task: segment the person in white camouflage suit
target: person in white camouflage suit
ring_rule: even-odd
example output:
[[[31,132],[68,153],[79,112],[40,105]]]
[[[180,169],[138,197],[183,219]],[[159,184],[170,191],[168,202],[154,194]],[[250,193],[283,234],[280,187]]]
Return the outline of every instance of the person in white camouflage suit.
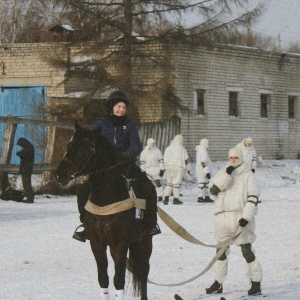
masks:
[[[205,138],[200,140],[200,145],[196,146],[196,173],[198,185],[198,201],[199,203],[208,202],[215,202],[209,197],[208,184],[210,180],[212,170],[211,161],[208,153],[209,143],[208,139]]]
[[[229,161],[223,170],[222,168],[212,179],[209,185],[211,193],[216,196],[215,205],[215,239],[220,243],[235,235],[238,229],[241,229],[241,233],[233,243],[241,248],[242,254],[245,259],[247,268],[247,276],[251,283],[251,287],[248,292],[248,295],[261,295],[262,268],[255,254],[252,244],[256,241],[255,228],[255,216],[257,212],[260,194],[258,185],[254,175],[251,171],[250,167],[244,164],[242,149],[236,148],[232,148],[229,152]],[[228,268],[228,262],[227,257],[229,254],[229,246],[215,263],[212,268],[213,277],[215,281],[210,287],[206,289],[206,294],[223,293],[223,283],[226,277]]]
[[[140,166],[142,170],[146,172],[148,177],[152,182],[154,185],[156,189],[158,199],[156,200],[161,201],[163,200],[163,187],[161,183],[161,177],[163,176],[165,168],[164,166],[164,162],[162,152],[156,146],[156,142],[153,138],[149,138],[147,141],[147,145],[142,152],[140,156]]]
[[[167,186],[164,192],[164,203],[166,206],[169,202],[169,197],[173,194],[173,204],[182,204],[183,202],[179,200],[180,192],[180,187],[183,177],[184,173],[187,171],[189,175],[189,157],[187,152],[183,144],[183,136],[179,134],[175,136],[171,143],[166,149],[164,153],[164,163],[166,168],[166,172],[165,177],[167,181]]]
[[[241,149],[243,153],[244,163],[248,166],[250,167],[252,172],[255,173],[255,172],[257,165],[257,153],[253,143],[253,139],[250,137],[246,137],[248,138],[242,139],[244,140],[235,146]]]

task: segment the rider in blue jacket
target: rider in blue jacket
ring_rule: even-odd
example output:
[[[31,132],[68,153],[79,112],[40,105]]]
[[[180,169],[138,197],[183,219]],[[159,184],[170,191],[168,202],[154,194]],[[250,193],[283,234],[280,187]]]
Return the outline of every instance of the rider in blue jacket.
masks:
[[[100,134],[106,138],[111,144],[115,146],[119,153],[120,159],[127,159],[134,163],[135,163],[142,150],[142,145],[136,125],[127,117],[126,113],[129,102],[127,95],[122,91],[118,90],[111,93],[107,100],[106,106],[109,114],[95,122],[93,128]],[[84,207],[88,199],[90,190],[89,181],[88,179],[83,185],[78,194],[77,199],[81,222],[84,223],[85,211]],[[150,227],[149,234],[152,235],[159,234],[160,231],[156,224],[157,219],[155,210],[155,214],[152,214],[152,223]],[[77,228],[72,238],[85,242],[86,238],[86,234],[85,230],[78,233]],[[155,204],[149,205],[149,207],[156,207],[156,202]],[[133,192],[138,193],[138,190]]]

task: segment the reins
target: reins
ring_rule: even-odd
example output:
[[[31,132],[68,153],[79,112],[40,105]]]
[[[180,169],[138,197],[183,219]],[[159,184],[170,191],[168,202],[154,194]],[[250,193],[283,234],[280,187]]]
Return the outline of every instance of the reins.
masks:
[[[91,172],[90,172],[85,175],[91,175],[99,173],[106,171],[108,171],[118,167],[121,165],[125,164],[127,161],[125,160],[123,161],[122,161],[114,165],[107,168],[101,169],[102,170],[98,170]]]
[[[89,156],[86,161],[80,169],[80,170],[75,172],[71,177],[73,179],[82,176],[83,171],[90,162],[93,156],[95,156],[95,145],[93,142],[86,138],[83,138],[92,146],[88,149],[91,150],[91,154]],[[123,160],[111,166],[103,169],[90,172],[84,175],[91,175],[107,171],[112,170],[126,163],[127,161],[128,160]],[[77,169],[73,161],[65,157],[62,159],[68,162],[68,163],[72,165],[75,170]]]

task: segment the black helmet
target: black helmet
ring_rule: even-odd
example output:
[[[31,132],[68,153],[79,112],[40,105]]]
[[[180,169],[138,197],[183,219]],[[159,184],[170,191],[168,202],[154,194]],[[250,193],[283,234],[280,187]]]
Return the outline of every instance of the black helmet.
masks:
[[[124,92],[120,90],[115,90],[117,91],[112,92],[109,96],[106,103],[107,108],[109,112],[112,112],[114,106],[119,102],[123,102],[126,104],[126,108],[129,104],[129,100],[128,97],[125,92]]]

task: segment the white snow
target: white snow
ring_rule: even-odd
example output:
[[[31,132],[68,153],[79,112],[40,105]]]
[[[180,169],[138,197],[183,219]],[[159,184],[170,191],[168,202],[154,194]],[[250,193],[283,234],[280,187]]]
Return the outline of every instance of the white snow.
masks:
[[[82,243],[70,238],[79,222],[75,196],[60,197],[51,195],[36,196],[34,205],[0,200],[0,234],[1,238],[0,249],[0,299],[11,300],[28,300],[53,299],[57,300],[74,299],[100,300],[95,261],[88,243]],[[300,299],[300,263],[299,254],[300,244],[299,219],[300,203],[300,160],[269,160],[261,164],[255,174],[261,188],[261,202],[257,217],[257,240],[254,244],[257,256],[261,263],[264,274],[262,285],[263,294],[273,300],[293,300]],[[163,284],[174,284],[187,280],[200,273],[215,255],[215,249],[191,244],[183,240],[174,233],[159,219],[162,234],[153,238],[153,253],[151,259],[151,269],[149,277],[152,281]],[[205,298],[216,300],[223,296],[226,300],[249,299],[246,295],[250,285],[245,275],[244,260],[238,247],[232,246],[229,258],[229,269],[228,276],[224,284],[224,293],[216,295],[205,295],[205,288],[210,286],[213,282],[210,271],[197,279],[184,285],[168,287],[151,284],[148,285],[148,295],[150,300],[174,300],[174,294],[178,293],[186,300],[192,300]],[[207,244],[215,244],[213,233],[213,204],[197,204],[197,184],[193,182],[183,182],[182,191],[184,204],[180,206],[157,204],[193,235]],[[112,283],[113,273],[113,265],[110,258],[109,270],[110,278],[110,292],[113,296],[114,288]],[[126,300],[138,299],[131,296],[131,284],[127,276]],[[213,162],[214,172],[226,162]],[[41,182],[35,179],[34,184],[37,185]],[[194,176],[194,163],[191,170]]]

